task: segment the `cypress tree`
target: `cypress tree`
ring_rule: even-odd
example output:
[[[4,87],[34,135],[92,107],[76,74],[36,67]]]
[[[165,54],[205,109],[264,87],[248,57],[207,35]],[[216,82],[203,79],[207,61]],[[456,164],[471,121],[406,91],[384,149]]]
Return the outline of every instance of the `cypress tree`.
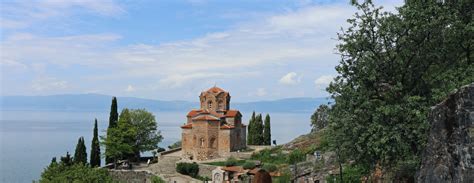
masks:
[[[247,144],[250,145],[255,145],[254,138],[255,140],[254,136],[255,137],[254,131],[255,115],[255,110],[252,114],[251,118],[250,118],[248,127]]]
[[[83,137],[80,137],[76,146],[75,152],[73,160],[74,163],[78,163],[85,164],[87,163],[87,156],[86,149]]]
[[[255,128],[254,126],[255,133],[254,131],[255,139],[254,137],[255,141],[254,144],[257,145],[263,145],[263,124],[262,115],[260,114],[258,114],[255,120]]]
[[[67,166],[73,165],[72,164],[72,158],[70,156],[69,152],[67,152],[66,156],[63,157],[62,155],[60,159],[62,161],[60,162]]]
[[[271,145],[271,135],[270,122],[270,118],[269,114],[267,114],[264,121],[264,127],[263,136],[264,144],[262,145]]]
[[[97,119],[95,119],[93,134],[93,137],[91,145],[90,161],[90,165],[93,167],[99,167],[101,166],[100,151],[100,146],[98,136],[98,130]]]
[[[118,109],[117,101],[116,97],[113,97],[112,100],[111,108],[110,112],[109,121],[109,125],[107,131],[107,136],[111,134],[109,132],[110,130],[110,129],[115,127],[117,126],[118,118],[119,118]],[[112,159],[107,156],[105,158],[106,164],[112,163],[113,161]],[[107,150],[107,145],[105,150],[106,152]]]

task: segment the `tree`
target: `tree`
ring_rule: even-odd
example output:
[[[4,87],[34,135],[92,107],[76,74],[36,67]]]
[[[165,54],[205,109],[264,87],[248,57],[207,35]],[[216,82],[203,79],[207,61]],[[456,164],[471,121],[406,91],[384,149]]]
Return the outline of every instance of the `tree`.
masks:
[[[264,144],[263,133],[264,128],[263,127],[263,123],[262,116],[263,115],[259,114],[256,116],[254,133],[255,137],[255,145],[262,145]]]
[[[63,165],[69,166],[73,164],[73,161],[69,153],[68,151],[65,157],[61,156],[60,161],[60,163],[65,164]]]
[[[249,121],[248,129],[247,144],[250,145],[255,145],[255,136],[254,132],[255,126],[255,110],[252,114],[252,115]]]
[[[73,160],[74,163],[76,164],[80,163],[81,164],[86,164],[87,162],[87,158],[86,147],[84,142],[84,138],[82,137],[80,137],[76,146],[75,152]]]
[[[118,108],[117,101],[116,97],[113,97],[110,111],[109,120],[109,125],[107,131],[107,135],[109,135],[109,131],[112,131],[109,129],[111,129],[117,126],[118,119],[119,117],[118,112]],[[112,162],[113,160],[109,157],[106,155],[105,158],[106,164],[108,164]],[[105,150],[107,152],[108,147],[106,145]],[[108,153],[104,153],[106,154]]]
[[[67,165],[61,162],[62,163],[52,163],[47,167],[44,170],[41,175],[39,182],[42,183],[46,183],[69,182],[102,182],[107,183],[116,182],[112,178],[108,173],[106,169],[93,168],[86,165],[82,164]]]
[[[474,9],[472,1],[461,1],[454,3],[439,3],[435,1],[411,1],[398,9],[396,13],[383,12],[369,1],[361,4],[354,4],[360,10],[353,18],[348,20],[350,26],[338,34],[339,44],[337,48],[341,58],[340,64],[336,68],[338,75],[327,89],[334,99],[335,103],[330,110],[329,123],[330,132],[328,137],[338,143],[341,155],[354,160],[357,165],[373,170],[377,164],[389,170],[396,167],[400,163],[414,160],[419,161],[420,155],[427,138],[427,115],[430,107],[441,101],[447,93],[474,80],[473,45],[472,17]]]
[[[264,142],[263,145],[271,145],[271,134],[270,117],[268,113],[265,117],[264,124],[263,138]]]
[[[127,109],[123,109],[121,113],[116,127],[108,129],[108,136],[101,136],[102,140],[102,144],[108,148],[105,153],[105,156],[111,158],[112,162],[116,163],[119,159],[127,158],[131,158],[134,153],[134,148],[136,141],[136,133],[137,135],[136,129],[132,123],[130,111]]]
[[[90,163],[91,167],[100,167],[101,165],[100,150],[100,146],[98,136],[98,130],[97,119],[95,119],[93,134],[93,138],[91,144]]]
[[[182,143],[181,141],[176,141],[176,142],[168,146],[168,149],[173,149],[181,147]]]
[[[157,130],[157,124],[154,115],[144,109],[138,109],[134,110],[130,110],[131,123],[136,130],[135,138],[135,142],[133,147],[135,156],[138,159],[140,156],[140,152],[144,152],[156,149],[158,148],[158,144],[163,138],[161,135],[159,130]]]
[[[329,110],[330,110],[328,106],[324,104],[323,104],[319,106],[316,111],[312,114],[311,119],[312,132],[315,131],[317,131],[326,127],[328,123]]]

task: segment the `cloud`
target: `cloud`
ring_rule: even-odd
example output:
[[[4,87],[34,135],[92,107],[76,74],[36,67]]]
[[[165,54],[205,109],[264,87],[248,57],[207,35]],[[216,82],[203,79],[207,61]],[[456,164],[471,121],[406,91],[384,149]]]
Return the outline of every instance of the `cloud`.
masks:
[[[65,89],[69,87],[69,85],[67,81],[60,80],[54,77],[41,77],[32,81],[31,88],[34,90],[39,91],[54,90],[58,90]]]
[[[265,89],[266,88],[258,88],[256,94],[258,96],[265,96],[267,93]]]
[[[333,81],[334,77],[330,75],[325,75],[321,76],[314,81],[315,84],[320,86],[322,85],[326,86],[330,84],[331,81]]]
[[[128,92],[133,92],[137,90],[132,86],[132,85],[128,85],[125,91]]]
[[[341,26],[347,24],[345,19],[351,17],[355,9],[346,4],[317,5],[289,10],[283,13],[270,15],[266,14],[248,21],[232,25],[229,29],[204,35],[191,39],[166,42],[158,44],[128,44],[121,41],[122,36],[111,32],[96,34],[81,34],[62,36],[48,36],[24,32],[17,32],[3,36],[0,46],[0,64],[32,70],[38,66],[47,67],[41,70],[51,70],[48,68],[81,68],[79,79],[87,79],[89,85],[97,85],[97,90],[117,92],[115,86],[101,84],[106,80],[120,79],[132,84],[136,81],[149,82],[158,82],[147,88],[151,94],[158,87],[168,89],[172,92],[181,87],[186,87],[190,84],[223,80],[244,83],[256,78],[264,82],[266,78],[281,77],[275,72],[268,72],[268,77],[256,77],[265,69],[275,69],[288,70],[285,66],[313,66],[319,69],[333,69],[338,62],[337,55],[333,54],[336,43],[334,39]],[[78,0],[64,1],[51,0],[32,3],[19,3],[5,8],[5,21],[12,27],[30,26],[32,22],[41,22],[53,17],[67,16],[77,8],[103,16],[115,16],[124,13],[122,6],[112,1],[82,1]],[[297,67],[299,73],[289,72],[278,81],[282,84],[294,84],[299,83],[303,74],[308,78],[307,71],[300,71]],[[69,85],[66,83],[56,82],[53,86],[60,87]],[[35,88],[42,89],[49,85],[37,84]],[[4,69],[1,76],[8,75],[10,71]],[[260,94],[266,94],[266,90],[261,88]],[[85,90],[89,87],[85,86],[79,90]],[[54,75],[59,78],[65,78],[60,75]],[[240,92],[249,93],[249,89]],[[324,83],[318,79],[316,83]],[[314,87],[311,83],[308,88]]]
[[[111,0],[45,0],[41,1],[10,1],[6,3],[2,3],[2,17],[0,27],[7,29],[15,29],[28,27],[35,23],[45,22],[46,21],[53,18],[66,18],[75,13],[79,13],[81,10],[85,13],[90,13],[97,14],[101,16],[116,16],[124,13],[125,11],[121,5]]]
[[[286,85],[294,85],[300,82],[301,80],[301,76],[298,76],[297,73],[293,72],[290,72],[288,73],[282,77],[279,81],[279,83]]]

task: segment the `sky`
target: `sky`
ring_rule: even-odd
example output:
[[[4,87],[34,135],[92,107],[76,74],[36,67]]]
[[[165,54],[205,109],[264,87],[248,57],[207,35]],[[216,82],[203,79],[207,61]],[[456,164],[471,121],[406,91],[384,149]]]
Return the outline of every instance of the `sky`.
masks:
[[[348,1],[312,0],[240,0],[236,1],[184,0],[126,0],[122,1],[106,0],[45,0],[39,1],[17,0],[0,0],[0,42],[1,96],[20,95],[44,95],[94,93],[118,96],[127,96],[163,100],[177,100],[196,101],[200,92],[215,85],[229,91],[233,101],[243,102],[247,101],[268,100],[295,97],[327,97],[326,87],[337,74],[334,68],[340,60],[335,47],[338,43],[336,38],[342,27],[347,27],[346,19],[351,18],[356,11]],[[383,6],[385,10],[394,11],[395,7],[402,5],[403,0],[374,1],[376,5]]]

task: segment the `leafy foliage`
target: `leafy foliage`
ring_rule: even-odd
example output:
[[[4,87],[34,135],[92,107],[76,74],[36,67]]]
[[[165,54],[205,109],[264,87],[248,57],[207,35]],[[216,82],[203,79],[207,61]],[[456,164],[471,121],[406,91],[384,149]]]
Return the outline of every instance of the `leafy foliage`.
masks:
[[[263,141],[262,145],[271,145],[271,132],[270,117],[268,113],[265,117],[264,124],[263,137]]]
[[[152,176],[151,180],[152,182],[153,183],[165,183],[167,182],[160,177],[158,176]]]
[[[276,165],[268,163],[265,163],[262,168],[263,169],[268,172],[274,172],[278,170],[278,167]]]
[[[328,138],[342,157],[346,157],[355,160],[356,164],[373,169],[377,163],[388,169],[393,168],[397,162],[404,162],[408,160],[418,161],[422,149],[425,143],[428,126],[426,118],[430,107],[439,102],[449,92],[456,88],[474,81],[473,46],[474,25],[472,18],[474,7],[474,3],[467,1],[461,1],[454,3],[439,3],[435,1],[411,1],[399,9],[397,13],[384,12],[369,1],[360,4],[353,2],[360,12],[356,13],[353,19],[348,20],[350,27],[342,31],[338,36],[340,43],[337,47],[342,59],[336,69],[339,74],[327,89],[335,100],[335,104],[330,111]]]
[[[192,177],[197,177],[199,171],[199,167],[197,163],[193,162],[194,163],[190,163],[180,162],[182,163],[178,163],[176,167],[176,171],[182,174],[191,176]]]
[[[311,121],[312,131],[317,131],[326,127],[328,123],[329,113],[329,111],[330,109],[328,105],[322,104],[317,109],[312,115],[311,117]]]
[[[231,157],[228,158],[225,163],[225,166],[236,166],[238,162],[237,163],[237,159],[231,156]]]
[[[119,117],[118,110],[118,106],[116,97],[113,97],[112,100],[110,112],[109,119],[109,125],[107,131],[107,136],[111,135],[108,133],[112,131],[111,129],[117,126],[118,119]],[[112,163],[113,162],[113,158],[110,157],[106,154],[111,154],[107,152],[109,148],[106,144],[105,151],[105,158],[106,164]]]
[[[173,149],[181,147],[182,142],[180,141],[178,141],[168,146],[169,149]]]
[[[245,169],[252,169],[256,167],[256,164],[254,162],[250,161],[246,162],[245,162],[242,167]]]
[[[158,144],[163,138],[160,133],[157,129],[157,124],[154,115],[144,109],[138,109],[134,110],[130,110],[130,120],[135,129],[135,142],[133,146],[134,151],[135,155],[135,159],[140,157],[140,152],[144,152],[156,149],[158,148]]]
[[[255,114],[255,110],[252,114],[251,118],[250,118],[248,127],[247,144],[250,145],[255,145],[255,140],[256,142],[255,137],[256,139],[255,132],[255,121],[256,119]]]
[[[271,149],[265,149],[251,155],[251,159],[254,160],[258,160],[264,163],[280,164],[284,164],[287,163],[287,155],[282,152],[281,148],[273,148]]]
[[[125,158],[129,158],[130,155],[134,153],[134,147],[136,140],[136,134],[137,134],[135,126],[132,124],[131,119],[130,111],[127,109],[123,109],[120,115],[120,118],[118,122],[116,127],[112,128],[109,128],[107,132],[107,136],[102,136],[102,142],[107,148],[105,154],[108,157],[114,160],[113,163],[120,159]]]
[[[98,132],[97,119],[95,119],[93,134],[93,138],[91,144],[90,163],[91,167],[100,167],[101,165],[100,150],[100,146],[98,136]]]
[[[76,146],[75,152],[73,160],[73,162],[77,164],[77,163],[86,164],[87,162],[87,158],[86,147],[84,142],[84,138],[82,137],[80,137]]]
[[[107,170],[105,169],[92,168],[89,166],[82,163],[72,164],[67,164],[65,160],[59,163],[53,162],[42,172],[41,177],[39,181],[41,183],[48,183],[71,182],[102,182],[106,183],[110,182],[114,182],[108,174]]]
[[[305,154],[298,149],[297,149],[293,151],[289,154],[288,159],[288,161],[286,161],[290,164],[295,164],[299,162],[301,162],[305,160]]]
[[[260,114],[258,114],[255,119],[255,127],[254,132],[255,140],[254,145],[263,145],[264,141],[263,136],[263,129],[264,131],[263,124],[262,115]]]

